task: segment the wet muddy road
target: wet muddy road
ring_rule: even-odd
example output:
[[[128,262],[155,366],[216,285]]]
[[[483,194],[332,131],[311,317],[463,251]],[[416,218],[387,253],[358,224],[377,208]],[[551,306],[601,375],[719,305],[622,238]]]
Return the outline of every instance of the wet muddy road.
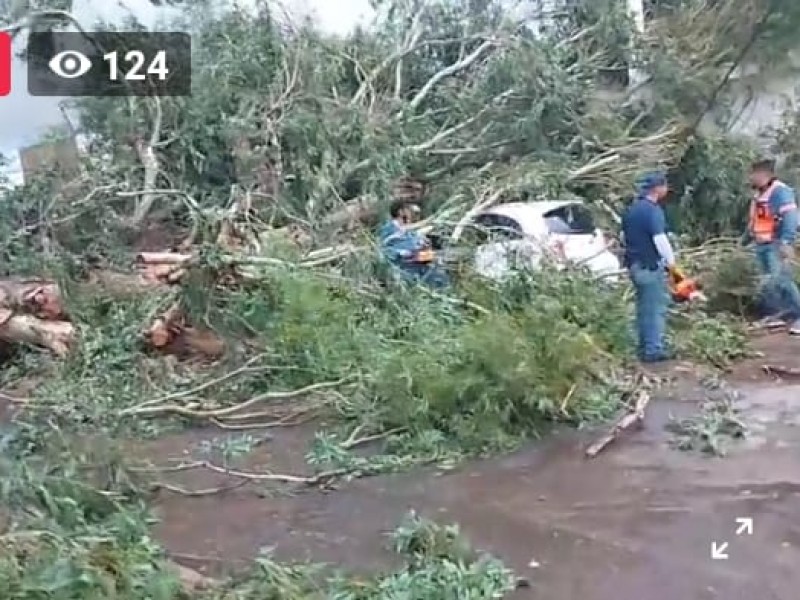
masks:
[[[589,462],[582,455],[590,433],[569,433],[503,458],[477,462],[449,472],[434,471],[358,480],[329,493],[313,491],[293,497],[259,497],[243,492],[198,498],[167,497],[161,505],[160,538],[188,565],[188,554],[212,557],[204,566],[248,560],[263,546],[274,547],[277,557],[331,562],[357,570],[383,568],[390,560],[385,537],[411,508],[441,522],[457,522],[474,545],[495,554],[531,582],[532,588],[519,590],[514,597],[553,600],[756,600],[795,600],[800,583],[800,386],[761,378],[752,368],[743,368],[733,384],[744,394],[739,406],[753,434],[723,458],[710,458],[669,448],[670,434],[663,429],[670,414],[694,414],[700,395],[695,385],[678,385],[677,398],[651,402],[646,425]],[[780,349],[768,348],[767,361],[800,368],[800,353],[780,342]],[[737,519],[752,519],[753,531],[737,533]],[[304,447],[293,448],[288,438],[282,450],[302,456]],[[714,543],[725,558],[711,558]]]

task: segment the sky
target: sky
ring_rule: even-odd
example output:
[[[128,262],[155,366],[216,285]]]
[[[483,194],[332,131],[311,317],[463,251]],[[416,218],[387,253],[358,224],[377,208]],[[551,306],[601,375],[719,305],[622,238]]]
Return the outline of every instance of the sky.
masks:
[[[14,162],[8,172],[15,184],[21,179],[18,161],[17,149],[34,143],[51,128],[65,125],[65,121],[59,106],[60,98],[32,97],[27,92],[27,68],[24,61],[15,58],[12,68],[12,91],[10,95],[0,98],[0,152]],[[358,23],[367,20],[372,13],[368,0],[284,0],[281,4],[284,11],[293,17],[300,18],[312,16],[321,28],[332,33],[347,33]],[[168,10],[156,8],[146,0],[74,0],[73,13],[86,30],[99,19],[113,22],[123,19],[132,14],[143,24],[153,27],[169,16]],[[24,49],[24,41],[19,38],[15,43],[15,52]],[[248,0],[239,0],[240,5],[248,5]]]

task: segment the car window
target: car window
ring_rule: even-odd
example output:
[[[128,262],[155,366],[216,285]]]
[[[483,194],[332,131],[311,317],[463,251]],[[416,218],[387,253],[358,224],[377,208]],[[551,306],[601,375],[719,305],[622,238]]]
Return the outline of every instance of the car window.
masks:
[[[523,232],[521,227],[517,221],[507,216],[487,213],[476,216],[464,232],[463,239],[466,244],[473,245],[480,245],[492,242],[517,240],[523,238]]]
[[[522,228],[517,221],[509,217],[501,215],[495,215],[494,223],[490,229],[490,236],[493,241],[508,241],[521,239],[523,236]]]
[[[490,241],[508,241],[521,239],[523,236],[522,228],[517,221],[509,217],[502,215],[481,215],[482,219],[482,226],[486,229]]]
[[[544,214],[544,218],[550,233],[561,234],[593,234],[596,228],[593,217],[590,210],[582,204],[569,204],[562,207],[550,211]]]

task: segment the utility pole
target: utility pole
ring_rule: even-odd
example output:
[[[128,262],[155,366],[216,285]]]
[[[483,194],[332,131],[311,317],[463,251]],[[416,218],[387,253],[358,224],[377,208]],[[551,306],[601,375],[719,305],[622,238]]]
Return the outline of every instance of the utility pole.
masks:
[[[58,107],[63,117],[67,127],[70,137],[73,141],[73,142],[77,143],[77,131],[72,121],[67,112],[64,101],[60,101],[58,104]]]

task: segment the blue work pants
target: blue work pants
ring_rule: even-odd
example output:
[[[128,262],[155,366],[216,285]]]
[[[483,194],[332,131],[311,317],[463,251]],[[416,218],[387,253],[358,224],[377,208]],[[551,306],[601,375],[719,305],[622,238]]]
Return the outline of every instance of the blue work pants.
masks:
[[[762,297],[774,299],[775,306],[781,317],[788,318],[794,320],[800,319],[800,291],[795,281],[792,266],[781,259],[778,245],[771,243],[756,245],[755,252],[760,271],[764,277],[762,292]]]
[[[635,263],[629,270],[630,275],[635,291],[635,325],[638,338],[638,354],[640,359],[652,359],[657,358],[665,354],[666,321],[670,298],[666,271],[660,268],[654,269],[647,269]]]

